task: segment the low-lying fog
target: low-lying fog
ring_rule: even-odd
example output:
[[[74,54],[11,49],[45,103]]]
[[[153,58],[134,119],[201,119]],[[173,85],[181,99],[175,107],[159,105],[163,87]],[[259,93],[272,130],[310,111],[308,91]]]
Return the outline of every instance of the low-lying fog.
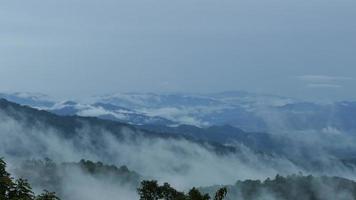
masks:
[[[336,161],[336,158],[324,152],[323,145],[328,146],[350,145],[350,139],[341,137],[333,141],[336,137],[329,134],[299,133],[297,137],[286,134],[286,138],[293,138],[293,145],[287,145],[280,151],[290,151],[281,156],[276,154],[272,155],[252,151],[247,147],[231,141],[239,151],[232,153],[217,153],[210,144],[200,144],[183,139],[147,137],[139,131],[124,128],[120,131],[126,136],[121,140],[108,131],[93,129],[89,124],[77,131],[76,135],[70,139],[65,139],[58,131],[39,122],[34,127],[30,128],[18,121],[0,112],[0,154],[8,163],[9,170],[16,177],[15,170],[21,162],[31,159],[43,159],[47,157],[57,163],[66,162],[77,162],[82,159],[86,159],[120,166],[124,165],[142,175],[142,179],[155,179],[161,182],[168,182],[179,189],[186,190],[194,186],[209,186],[219,184],[234,184],[237,180],[254,179],[264,180],[268,177],[273,177],[277,174],[285,175],[303,173],[303,174],[334,175],[356,180],[356,174],[353,168],[347,167]],[[78,169],[74,168],[62,172],[63,182],[61,186],[64,196],[68,199],[78,200],[85,199],[111,199],[115,197],[128,200],[139,199],[134,188],[121,185],[111,184],[100,178],[89,176]],[[309,166],[305,168],[301,163],[309,161],[307,157],[312,155],[323,165],[314,169]],[[304,159],[296,164],[285,157],[289,155],[296,155],[296,159]],[[46,188],[33,188],[38,192]]]

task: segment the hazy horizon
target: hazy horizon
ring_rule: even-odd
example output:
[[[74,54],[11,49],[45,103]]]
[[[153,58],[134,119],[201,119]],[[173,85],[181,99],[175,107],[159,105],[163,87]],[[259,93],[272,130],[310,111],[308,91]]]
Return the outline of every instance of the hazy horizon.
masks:
[[[0,24],[2,28],[0,44],[0,90],[12,91],[39,92],[65,98],[120,92],[177,92],[200,93],[239,90],[258,93],[265,93],[311,100],[333,101],[338,100],[356,100],[356,95],[353,91],[356,80],[356,58],[354,54],[356,43],[356,27],[353,23],[356,19],[356,2],[348,0],[334,1],[317,0],[309,1],[272,0],[264,1],[240,1],[186,0],[171,2],[161,0],[133,1],[116,0],[60,1],[31,1],[5,0],[0,3]]]

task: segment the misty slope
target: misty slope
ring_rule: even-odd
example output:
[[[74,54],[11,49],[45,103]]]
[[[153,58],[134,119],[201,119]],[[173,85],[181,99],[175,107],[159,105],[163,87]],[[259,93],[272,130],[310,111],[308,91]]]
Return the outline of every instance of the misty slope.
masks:
[[[235,142],[238,142],[256,151],[268,153],[274,153],[278,152],[279,141],[274,137],[269,134],[261,132],[247,132],[229,125],[221,126],[214,126],[203,128],[198,127],[189,125],[183,125],[172,127],[153,125],[144,125],[139,127],[148,130],[150,130],[161,133],[169,133],[178,135],[183,136],[194,139],[198,141],[205,141],[213,143],[218,143],[227,145],[232,144]]]
[[[226,147],[221,144],[237,142],[241,143],[256,151],[263,151],[268,152],[273,150],[274,141],[270,138],[268,134],[262,133],[248,133],[240,129],[229,126],[218,126],[207,128],[200,128],[198,127],[185,125],[185,126],[172,127],[153,125],[134,126],[109,120],[103,120],[91,117],[83,117],[67,115],[62,116],[58,116],[45,111],[38,110],[12,103],[5,100],[0,100],[0,110],[17,120],[20,120],[29,126],[36,126],[39,121],[49,127],[59,130],[58,134],[67,138],[70,138],[77,134],[77,130],[89,126],[95,131],[101,130],[113,132],[118,138],[122,138],[122,129],[132,129],[134,132],[140,130],[140,135],[148,137],[168,137],[179,138],[183,137],[188,140],[202,144],[202,143],[207,142],[214,146],[214,147],[218,152],[231,151],[235,149],[231,147]],[[133,133],[132,137],[136,137]]]
[[[306,176],[293,174],[285,177],[278,175],[273,179],[268,178],[264,181],[258,180],[251,180],[237,181],[234,185],[202,187],[198,189],[203,193],[207,193],[212,195],[220,188],[226,188],[227,196],[223,199],[230,200],[238,199],[245,200],[259,200],[263,199],[276,200],[336,200],[356,200],[356,182],[344,178],[327,176]],[[82,198],[76,195],[81,192],[86,193],[86,191],[78,191],[67,193],[63,185],[64,180],[72,180],[69,174],[78,173],[82,174],[78,176],[90,177],[101,184],[118,186],[133,190],[139,187],[140,178],[138,174],[132,171],[128,170],[126,166],[118,167],[111,165],[106,165],[100,162],[96,162],[82,160],[78,162],[56,164],[47,158],[45,161],[38,160],[26,161],[21,164],[15,171],[18,176],[28,179],[32,187],[39,188],[46,188],[56,192],[57,195],[63,199]],[[160,193],[161,189],[153,185],[148,186],[150,191],[145,189],[140,191]],[[115,196],[110,197],[110,199],[123,199],[121,197]],[[172,200],[181,199],[172,197]]]
[[[89,104],[85,103],[81,103],[73,101],[58,101],[52,100],[47,96],[42,94],[22,93],[0,93],[0,97],[19,104],[21,105],[25,105],[43,110],[49,111],[58,115],[67,116],[73,116],[75,115],[80,116],[95,117],[126,123],[138,125],[145,124],[170,125],[176,124],[171,121],[161,117],[152,117],[140,112],[122,107],[106,103],[95,103]]]
[[[104,185],[120,185],[134,190],[138,187],[141,180],[141,177],[137,172],[131,171],[125,166],[118,167],[114,165],[107,165],[100,162],[94,162],[87,160],[82,160],[79,162],[70,162],[56,163],[49,159],[43,160],[26,160],[16,166],[14,170],[16,176],[24,178],[28,180],[34,188],[45,188],[50,191],[55,191],[57,195],[63,199],[70,199],[74,197],[68,197],[63,186],[64,183],[69,179],[76,180],[69,176],[80,172],[83,176],[91,178],[100,182]]]
[[[89,135],[91,135],[88,142],[94,146],[101,145],[93,140],[98,136],[103,137],[104,132],[110,132],[118,139],[122,139],[129,135],[134,141],[136,136],[166,138],[183,138],[192,142],[204,145],[206,143],[218,152],[237,151],[236,144],[241,144],[256,152],[260,152],[270,154],[275,154],[279,156],[283,156],[297,163],[302,163],[305,161],[304,156],[308,159],[314,158],[313,153],[322,151],[341,159],[348,160],[354,159],[353,155],[356,151],[353,145],[354,138],[347,138],[347,135],[340,134],[312,132],[308,133],[294,133],[279,135],[263,133],[264,132],[247,132],[229,125],[221,126],[215,126],[204,128],[186,125],[182,125],[174,127],[170,127],[159,125],[144,125],[134,126],[110,120],[104,120],[93,117],[67,116],[58,116],[45,111],[38,110],[12,103],[5,100],[0,100],[0,109],[9,116],[24,123],[29,127],[35,128],[40,125],[57,131],[56,135],[66,138],[74,138],[80,136],[77,130],[90,129]],[[319,139],[320,145],[316,146],[310,142],[317,137],[324,137]],[[334,141],[338,141],[340,145],[332,145]],[[84,145],[83,148],[88,148]]]
[[[230,126],[203,128],[189,126],[173,127],[150,127],[151,130],[122,123],[90,117],[68,116],[60,116],[13,103],[0,99],[0,155],[5,157],[13,167],[27,159],[42,159],[46,157],[53,159],[56,163],[69,162],[76,162],[81,159],[98,161],[119,166],[124,165],[142,175],[143,179],[155,179],[161,182],[168,182],[179,189],[183,190],[195,186],[207,186],[219,184],[231,184],[237,180],[256,179],[265,179],[279,174],[286,175],[301,172],[308,174],[339,176],[355,180],[355,166],[344,163],[324,149],[325,140],[318,138],[320,145],[305,143],[312,138],[299,138],[300,142],[291,143],[289,136],[285,138],[283,146],[273,145],[279,150],[278,154],[267,154],[255,151],[254,147],[264,147],[254,140],[266,143],[264,133],[249,133]],[[124,193],[130,200],[137,199],[136,191],[121,185],[111,185],[96,177],[87,177],[83,171],[78,172],[74,170],[67,175],[71,178],[62,182],[66,194],[73,194],[73,188],[80,191],[80,186],[88,188],[97,187],[101,189],[95,194],[75,193],[77,199],[97,199],[99,195],[105,195],[105,200],[119,193]],[[330,140],[331,144],[349,148],[349,152],[355,149],[353,140],[347,139],[351,146],[345,145],[344,141],[336,142],[334,135]],[[218,143],[214,140],[230,143],[222,137],[229,137],[232,143],[227,146]],[[270,149],[268,145],[263,148]],[[15,168],[10,168],[13,173]],[[36,188],[40,190],[44,188]]]
[[[194,127],[196,126],[183,125],[175,127],[169,127],[153,125],[144,125],[139,127],[148,130],[150,130],[161,133],[168,133],[175,134],[179,136],[185,136],[200,141],[207,141],[213,143],[219,143],[228,146],[233,146],[237,143],[245,146],[253,151],[265,154],[284,157],[296,164],[304,167],[307,169],[315,169],[319,167],[323,168],[334,162],[340,162],[354,169],[356,157],[355,136],[343,133],[336,134],[331,130],[330,132],[325,130],[321,132],[313,131],[302,132],[294,131],[286,132],[282,134],[274,134],[263,132],[247,132],[229,125],[221,126],[215,126],[204,128]],[[324,166],[326,160],[328,164]]]
[[[80,130],[86,131],[89,136],[89,145],[97,146],[101,144],[94,140],[98,137],[105,137],[105,134],[112,134],[116,139],[121,140],[127,137],[131,140],[135,140],[139,137],[151,138],[174,139],[185,139],[203,146],[205,144],[218,152],[224,152],[235,151],[235,149],[230,147],[226,147],[217,141],[186,134],[180,134],[176,132],[170,132],[168,127],[166,131],[159,131],[155,130],[154,126],[147,128],[143,126],[135,126],[128,124],[115,121],[102,119],[94,117],[83,117],[74,115],[64,116],[53,114],[47,111],[39,110],[26,106],[22,106],[18,104],[10,102],[4,99],[0,99],[0,112],[22,124],[28,128],[32,129],[41,128],[50,130],[55,132],[56,136],[62,137],[66,139],[72,139],[80,136]],[[85,145],[83,148],[87,148]]]
[[[117,140],[123,140],[137,141],[143,138],[149,138],[170,139],[179,140],[183,139],[221,153],[225,153],[241,151],[241,145],[255,152],[261,152],[262,154],[282,156],[304,167],[311,168],[315,165],[322,165],[323,160],[319,158],[318,153],[328,154],[334,160],[342,159],[348,163],[354,159],[353,154],[356,150],[353,145],[354,137],[350,138],[341,134],[338,135],[323,133],[294,133],[282,135],[276,135],[259,132],[246,132],[232,126],[216,126],[205,128],[201,128],[193,126],[183,125],[175,127],[152,125],[134,126],[109,120],[104,120],[93,117],[65,116],[58,116],[51,113],[12,103],[5,100],[0,100],[0,111],[20,123],[27,128],[34,129],[39,128],[53,132],[52,134],[58,137],[72,140],[73,144],[83,149],[94,148],[105,150],[105,144],[100,142],[102,139],[112,135]],[[83,130],[87,137],[84,144],[81,140]],[[310,136],[319,137],[324,137],[318,139],[319,145],[315,145],[316,141]],[[21,153],[25,155],[25,151],[21,151],[17,149],[13,149],[14,153]],[[332,144],[336,141],[340,142],[339,145]]]
[[[255,105],[260,104],[260,100],[253,100],[257,97],[246,98],[232,102],[231,98],[223,99],[220,95],[218,99],[213,96],[177,94],[130,93],[119,94],[95,97],[85,103],[72,101],[60,101],[50,100],[44,95],[25,93],[12,93],[10,94],[0,94],[1,97],[20,104],[42,109],[61,115],[95,116],[104,119],[108,119],[132,124],[141,125],[148,124],[172,126],[173,125],[185,124],[203,127],[213,125],[223,125],[228,124],[250,130],[265,130],[266,127],[263,121],[254,113],[246,109]]]
[[[76,162],[82,158],[117,165],[125,165],[129,168],[139,173],[146,178],[169,182],[180,189],[184,189],[195,186],[206,186],[221,183],[230,183],[238,179],[255,178],[264,178],[278,173],[287,174],[298,171],[298,167],[286,159],[258,154],[245,147],[241,148],[237,145],[233,147],[227,147],[204,142],[197,142],[188,138],[172,134],[141,130],[126,124],[94,118],[71,116],[59,116],[43,111],[1,100],[0,105],[0,154],[8,160],[12,167],[25,160],[34,159],[50,158],[57,162]],[[85,187],[99,186],[105,194],[108,199],[119,191],[112,189],[119,186],[109,186],[98,179],[92,179],[73,172],[63,186],[76,188],[85,183]],[[123,187],[129,199],[135,199],[137,191],[127,190]],[[93,199],[99,194],[94,194],[88,198],[82,194],[76,194],[82,199]],[[69,194],[71,189],[67,187]]]
[[[278,116],[279,120],[280,120],[284,127],[278,127],[283,129],[304,130],[312,129],[317,130],[329,129],[333,129],[337,132],[338,131],[344,131],[350,133],[354,133],[356,130],[356,102],[336,102],[332,104],[319,104],[307,102],[301,102],[299,103],[289,104],[271,109],[270,108],[269,114],[273,116]]]
[[[66,116],[62,116],[56,115],[46,111],[40,110],[35,109],[27,106],[22,106],[18,104],[10,102],[4,99],[0,99],[0,111],[12,118],[19,121],[32,128],[41,125],[47,126],[47,128],[53,128],[59,130],[59,134],[64,137],[72,137],[76,134],[78,129],[85,128],[85,126],[90,126],[92,129],[97,130],[111,131],[116,135],[114,136],[120,137],[121,130],[124,128],[135,130],[137,129],[135,127],[128,124],[107,120],[103,120],[95,117]],[[160,136],[165,137],[170,135],[167,134],[163,134],[151,132],[141,132],[144,134],[151,136]]]

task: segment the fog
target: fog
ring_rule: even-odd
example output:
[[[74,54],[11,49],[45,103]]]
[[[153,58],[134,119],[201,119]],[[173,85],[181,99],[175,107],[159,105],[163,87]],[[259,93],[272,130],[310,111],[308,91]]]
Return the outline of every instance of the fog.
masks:
[[[289,151],[281,155],[275,154],[266,154],[254,151],[243,145],[233,141],[229,145],[236,148],[237,152],[223,153],[218,153],[210,143],[203,144],[194,142],[181,138],[171,138],[149,137],[141,131],[125,128],[121,130],[122,138],[118,138],[113,132],[94,128],[89,124],[84,124],[83,128],[77,130],[75,135],[69,139],[62,136],[61,132],[38,121],[31,127],[0,112],[0,155],[4,157],[9,164],[9,169],[16,178],[16,169],[22,161],[33,159],[42,159],[48,157],[58,163],[63,162],[77,162],[81,159],[89,159],[119,166],[124,165],[142,175],[142,179],[155,179],[162,183],[168,182],[178,189],[186,190],[194,186],[208,186],[220,184],[234,184],[237,180],[256,179],[263,180],[269,177],[273,177],[277,174],[285,175],[303,173],[303,174],[334,175],[356,180],[356,176],[353,168],[347,167],[338,162],[333,161],[334,157],[327,154],[319,143],[327,142],[327,146],[333,145],[331,141],[323,139],[313,145],[318,139],[306,134],[298,134],[294,143],[287,143],[282,151]],[[64,180],[61,187],[65,199],[79,200],[84,199],[111,199],[115,197],[128,200],[138,199],[135,188],[111,183],[104,179],[88,176],[79,169],[73,168],[60,173]],[[303,151],[312,151],[309,155],[314,155],[323,166],[314,168],[305,164],[309,158],[302,158],[307,154],[302,154]],[[288,155],[294,155],[300,162],[293,162],[287,159]],[[46,188],[33,188],[38,192]]]

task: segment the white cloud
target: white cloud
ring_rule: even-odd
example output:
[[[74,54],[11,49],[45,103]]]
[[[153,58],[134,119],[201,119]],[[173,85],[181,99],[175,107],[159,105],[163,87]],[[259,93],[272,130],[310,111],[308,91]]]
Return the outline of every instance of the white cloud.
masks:
[[[317,84],[307,84],[307,87],[312,88],[342,88],[342,87],[341,85],[333,84],[327,84],[319,83]]]
[[[334,76],[320,75],[301,75],[303,76],[298,76],[299,79],[303,81],[317,83],[326,83],[340,81],[347,81],[355,79],[351,77]]]
[[[350,81],[355,79],[351,77],[338,76],[318,75],[303,75],[296,77],[300,80],[306,83],[306,87],[311,88],[322,88],[333,89],[342,88],[345,81]]]

